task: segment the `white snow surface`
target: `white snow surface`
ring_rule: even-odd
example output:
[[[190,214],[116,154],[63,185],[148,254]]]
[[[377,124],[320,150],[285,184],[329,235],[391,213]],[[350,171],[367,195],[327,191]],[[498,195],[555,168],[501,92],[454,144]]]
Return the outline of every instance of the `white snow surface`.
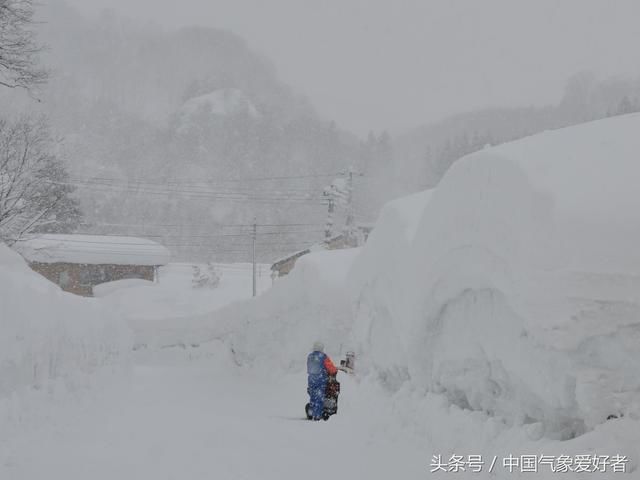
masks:
[[[175,345],[198,344],[205,340],[210,339],[215,323],[208,320],[208,315],[232,303],[250,299],[252,295],[252,265],[247,263],[225,264],[214,264],[215,270],[221,277],[218,288],[194,288],[192,284],[194,264],[182,263],[171,263],[159,269],[158,282],[154,283],[137,280],[124,280],[98,285],[94,290],[108,308],[124,317],[135,333],[135,344],[141,347],[163,347]],[[269,289],[271,285],[269,266],[260,263],[257,267],[257,292],[262,293]]]
[[[97,285],[93,288],[93,296],[97,298],[101,298],[122,290],[128,290],[140,287],[152,287],[157,284],[151,281],[140,279],[124,279],[104,283]]]
[[[421,445],[412,434],[402,437],[397,430],[384,430],[379,417],[372,417],[367,396],[376,392],[358,386],[357,379],[343,376],[340,414],[328,422],[312,423],[303,419],[306,400],[306,375],[302,372],[266,377],[234,365],[222,345],[213,343],[206,349],[169,349],[140,360],[127,387],[108,392],[83,408],[60,408],[55,423],[44,425],[35,432],[19,431],[7,447],[0,450],[0,478],[14,480],[114,480],[241,479],[284,480],[342,478],[381,480],[400,475],[404,480],[425,478],[425,460]],[[328,475],[327,464],[329,458],[332,472]]]
[[[611,413],[637,419],[640,414],[640,295],[640,259],[636,245],[640,240],[640,196],[636,185],[640,170],[637,154],[640,149],[640,115],[629,115],[545,133],[471,155],[456,162],[427,201],[412,243],[407,247],[400,213],[390,222],[382,218],[362,255],[374,260],[388,259],[391,244],[405,247],[393,264],[376,269],[369,261],[352,272],[356,313],[355,339],[364,355],[363,363],[376,371],[389,387],[398,389],[404,379],[416,388],[444,395],[458,407],[485,413],[514,425],[537,424],[541,436],[562,439],[571,438],[602,424]],[[424,205],[417,197],[413,202],[416,209]]]
[[[194,300],[180,304],[180,317],[161,313],[173,300],[133,302],[133,292],[154,291],[154,287],[119,288],[94,302],[119,311],[157,343],[138,351],[132,386],[78,413],[60,414],[59,423],[34,432],[20,432],[0,454],[0,478],[137,478],[142,480],[180,478],[328,478],[405,478],[585,478],[580,473],[509,473],[501,464],[506,455],[627,455],[626,474],[593,474],[594,478],[637,478],[640,455],[640,271],[637,252],[640,205],[634,184],[640,165],[632,159],[640,149],[640,115],[629,115],[545,133],[465,157],[453,166],[436,189],[387,204],[368,243],[361,249],[313,252],[299,259],[293,271],[255,299],[215,305]],[[356,350],[356,376],[343,376],[339,413],[327,423],[298,422],[306,400],[304,362],[312,342],[321,339],[336,363],[347,350]],[[500,462],[494,472],[429,474],[432,455],[453,456],[482,455],[488,466],[494,456]],[[146,318],[137,316],[157,301],[159,308]],[[310,468],[320,452],[322,468]]]
[[[17,427],[27,414],[25,410],[33,401],[33,396],[46,397],[50,391],[59,396],[63,392],[72,392],[92,382],[91,377],[115,369],[119,371],[126,366],[129,360],[132,341],[130,331],[123,321],[102,305],[89,299],[62,292],[58,287],[31,270],[20,256],[4,245],[0,243],[0,430],[11,431],[11,427]]]
[[[327,468],[309,468],[321,459],[330,458],[336,478],[419,479],[456,474],[429,474],[432,455],[482,455],[487,464],[482,474],[457,474],[458,478],[500,479],[523,478],[557,478],[558,474],[511,474],[500,464],[506,455],[571,455],[589,453],[604,455],[629,455],[628,471],[638,468],[638,422],[629,417],[604,423],[585,435],[566,442],[544,437],[540,423],[513,426],[497,415],[458,407],[443,393],[427,392],[407,381],[391,392],[375,375],[366,375],[359,367],[354,377],[338,374],[342,385],[338,415],[327,422],[314,423],[303,421],[303,404],[307,402],[304,363],[310,339],[322,338],[334,360],[340,359],[340,345],[351,322],[345,288],[347,275],[358,250],[312,253],[287,277],[279,280],[274,288],[252,301],[233,304],[206,316],[209,330],[199,334],[222,335],[200,345],[138,351],[130,386],[108,392],[80,409],[60,405],[53,421],[34,429],[17,432],[0,452],[0,476],[18,480],[41,478],[72,480],[114,478],[151,480],[181,478],[214,478],[315,479],[327,478]],[[492,475],[486,472],[494,455],[500,462]],[[600,478],[628,478],[618,475],[596,474]],[[583,478],[578,474],[566,473],[563,478]]]
[[[30,262],[53,263],[100,264],[157,266],[169,263],[170,253],[167,248],[151,240],[136,237],[116,236],[87,235],[43,234],[37,234],[15,243],[12,247]]]
[[[197,344],[213,340],[222,340],[234,354],[234,360],[239,364],[251,367],[260,372],[269,372],[276,375],[304,370],[307,352],[315,340],[323,341],[329,354],[338,358],[350,349],[349,337],[352,321],[350,300],[346,287],[346,275],[360,249],[346,249],[314,252],[301,257],[290,274],[277,280],[274,286],[257,298],[232,304],[208,314],[186,319],[180,328],[175,327],[170,330],[174,343]]]
[[[411,257],[406,254],[413,241],[422,214],[432,194],[432,190],[428,190],[392,201],[383,207],[375,228],[372,231],[362,252],[355,260],[352,268],[349,273],[348,287],[355,300],[356,330],[353,335],[361,345],[360,349],[370,358],[375,358],[388,381],[397,384],[407,378],[407,341],[408,328],[401,308],[405,291],[405,286],[396,280],[410,267]]]

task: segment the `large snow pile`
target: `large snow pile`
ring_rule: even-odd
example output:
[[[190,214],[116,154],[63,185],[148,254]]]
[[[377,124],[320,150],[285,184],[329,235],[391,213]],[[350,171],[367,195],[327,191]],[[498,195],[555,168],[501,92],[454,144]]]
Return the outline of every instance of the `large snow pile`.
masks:
[[[306,357],[313,342],[319,339],[323,341],[329,354],[338,357],[350,349],[348,338],[353,323],[350,301],[346,288],[347,273],[360,249],[346,249],[314,252],[300,258],[292,272],[285,277],[279,279],[271,289],[256,299],[231,305],[203,318],[203,322],[215,326],[210,336],[224,340],[234,353],[237,363],[275,372],[303,370]]]
[[[570,438],[604,422],[610,414],[635,418],[640,415],[640,264],[640,195],[637,185],[640,174],[640,115],[629,115],[545,133],[467,156],[455,163],[426,203],[418,197],[407,201],[410,209],[425,207],[412,242],[407,239],[407,229],[390,205],[362,255],[370,259],[352,272],[358,321],[355,333],[370,366],[388,380],[390,368],[416,388],[442,394],[458,407],[479,411],[505,420],[512,425],[535,424],[538,434],[558,438]],[[401,249],[392,260],[388,250],[396,246]]]
[[[83,384],[92,375],[104,369],[126,365],[131,347],[131,337],[128,328],[119,318],[95,301],[62,292],[57,286],[30,270],[21,257],[4,245],[0,243],[0,424],[15,413],[20,404],[19,398],[34,389],[45,391],[51,388],[72,390]]]
[[[355,312],[358,317],[355,324],[357,330],[354,335],[363,346],[359,349],[366,358],[374,359],[379,368],[378,373],[393,386],[407,378],[407,349],[405,342],[408,327],[403,321],[406,317],[402,311],[404,288],[396,279],[410,267],[405,263],[412,260],[406,253],[413,241],[420,218],[432,194],[431,189],[392,201],[383,207],[380,216],[361,253],[355,260],[349,275],[349,286],[356,298]]]

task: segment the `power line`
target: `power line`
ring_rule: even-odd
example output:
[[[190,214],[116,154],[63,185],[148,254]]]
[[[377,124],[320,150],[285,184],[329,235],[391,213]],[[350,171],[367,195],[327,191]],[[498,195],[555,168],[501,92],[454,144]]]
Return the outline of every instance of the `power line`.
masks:
[[[293,188],[279,189],[269,192],[257,192],[253,189],[246,190],[215,190],[210,187],[228,182],[235,183],[249,181],[268,181],[333,177],[344,175],[345,171],[337,173],[296,175],[264,177],[246,177],[237,179],[197,180],[178,181],[174,180],[156,181],[145,179],[134,178],[84,177],[75,176],[66,181],[49,181],[54,184],[86,188],[104,192],[114,188],[137,194],[160,195],[164,196],[179,195],[195,198],[216,198],[230,201],[271,203],[276,202],[296,202],[326,205],[326,199],[321,195],[310,194],[308,189]]]
[[[276,190],[264,192],[256,191],[255,189],[247,190],[226,191],[214,190],[210,188],[172,188],[166,185],[152,186],[127,182],[117,182],[109,183],[97,182],[89,180],[84,181],[71,179],[65,181],[47,180],[48,183],[80,187],[87,187],[107,189],[116,188],[134,192],[138,192],[145,193],[149,192],[163,194],[174,194],[178,193],[182,194],[203,195],[236,198],[243,198],[247,196],[266,196],[271,197],[294,196],[304,198],[312,198],[312,195],[308,193],[308,190]]]
[[[73,234],[82,235],[89,235],[115,237],[139,237],[162,238],[242,238],[251,236],[250,232],[234,234],[181,234],[177,233],[157,234],[153,234],[141,232],[121,233],[107,233],[85,232],[76,232]],[[316,234],[322,233],[324,230],[305,230],[307,231],[289,232],[258,232],[257,236],[283,236],[283,237],[309,233]]]
[[[138,223],[134,224],[118,223],[104,222],[99,224],[85,223],[83,224],[87,226],[107,226],[130,227],[166,227],[189,228],[196,228],[202,226],[202,223],[198,224],[178,224],[172,223],[150,224],[142,224]],[[257,228],[266,227],[318,227],[319,223],[283,223],[279,224],[257,224]],[[254,224],[216,224],[221,228],[252,227]]]
[[[307,245],[314,242],[296,241],[289,242],[258,242],[256,247],[267,246],[276,246]],[[164,243],[163,246],[172,247],[205,247],[218,248],[210,244],[186,243]],[[235,243],[234,246],[243,246],[250,247],[253,245],[250,243],[245,243],[241,244]]]
[[[77,184],[88,184],[100,186],[120,186],[132,189],[150,188],[155,189],[159,187],[173,191],[184,191],[186,187],[188,192],[209,193],[216,193],[222,195],[234,195],[250,193],[255,193],[255,187],[246,187],[243,189],[236,187],[232,190],[220,190],[219,187],[212,188],[215,184],[209,182],[195,181],[188,183],[180,183],[172,181],[156,182],[147,180],[133,179],[124,179],[97,177],[75,177],[71,176],[66,182]],[[274,194],[308,194],[309,188],[294,188],[290,187],[284,188],[275,187]],[[181,190],[175,188],[179,186]]]
[[[201,183],[221,184],[228,183],[236,183],[260,181],[273,181],[294,180],[318,178],[322,178],[339,177],[347,172],[337,172],[335,173],[314,173],[295,175],[269,176],[257,177],[227,178],[213,177],[198,180],[190,179],[184,179],[151,180],[147,178],[143,179],[132,177],[125,178],[105,177],[94,176],[88,177],[78,177],[76,178],[96,179],[108,181],[130,181],[142,183],[157,184],[168,185],[166,184],[185,185],[189,185]]]
[[[90,188],[94,191],[98,191],[105,192],[111,189],[117,189],[134,194],[143,194],[163,196],[169,197],[173,195],[178,195],[189,198],[214,199],[236,202],[254,203],[258,202],[263,204],[268,203],[274,203],[278,204],[283,202],[316,205],[322,205],[327,202],[320,196],[315,197],[311,196],[288,196],[280,194],[238,194],[232,195],[213,192],[177,190],[168,190],[138,189],[123,185],[118,185],[86,184],[81,183],[49,181],[49,183],[60,185],[73,186],[83,188]]]
[[[198,250],[210,252],[216,254],[250,254],[250,249],[244,250],[215,249],[211,248],[198,248]],[[129,256],[138,254],[142,255],[145,254],[149,255],[149,252],[143,251],[121,251],[101,250],[100,253],[106,255]],[[286,253],[291,251],[291,249],[286,249],[269,249],[268,251],[262,252],[263,255],[269,253]],[[92,253],[85,250],[77,250],[69,249],[65,252],[72,253],[83,254]]]
[[[186,183],[182,184],[170,182],[154,182],[135,180],[137,181],[112,179],[86,178],[70,177],[66,182],[76,184],[86,184],[102,186],[124,186],[131,189],[150,188],[156,188],[161,187],[172,191],[176,191],[178,186],[191,192],[203,192],[207,193],[212,192],[224,195],[234,195],[250,193],[255,193],[255,186],[237,187],[233,190],[221,190],[217,188],[212,188],[214,184],[198,182]],[[310,188],[293,188],[289,187],[285,188],[275,187],[273,194],[308,194]]]
[[[184,197],[225,201],[267,204],[297,203],[302,205],[319,206],[328,204],[325,196],[311,193],[307,189],[295,188],[276,188],[271,191],[256,191],[256,189],[244,189],[239,186],[234,189],[219,188],[227,183],[262,181],[278,181],[336,177],[345,175],[345,171],[337,173],[238,178],[238,179],[180,180],[157,181],[146,179],[122,179],[102,177],[73,177],[68,181],[51,183],[89,189],[104,193],[110,192],[114,189],[136,195],[156,195],[170,197],[179,195]],[[257,246],[261,251],[266,249],[273,252],[275,247],[300,246],[317,243],[316,239],[285,241],[284,239],[296,236],[322,234],[324,230],[307,228],[319,226],[311,223],[267,224],[242,224],[218,225],[221,229],[233,228],[241,231],[230,233],[224,232],[206,233],[198,229],[201,225],[167,224],[144,224],[104,223],[102,224],[85,224],[88,228],[100,230],[109,227],[144,229],[170,228],[195,229],[195,233],[184,234],[164,232],[126,233],[122,235],[110,232],[102,235],[114,237],[132,235],[161,239],[177,238],[182,239],[217,239],[224,238],[240,240],[251,237],[252,232],[242,230],[254,227],[254,237],[274,236],[282,239],[270,242],[260,241]],[[217,253],[232,253],[245,254],[245,250],[226,250],[207,243],[202,244],[184,243],[165,243],[165,245],[184,249],[191,248],[213,251]],[[110,242],[114,245],[140,245],[132,242]],[[95,231],[79,234],[96,235]],[[88,242],[83,243],[102,243],[108,246],[109,242]],[[239,247],[249,245],[242,243],[235,243]],[[278,231],[263,231],[263,229],[274,229]]]
[[[153,247],[155,246],[138,242],[133,242],[103,241],[83,239],[65,239],[60,241],[61,244],[67,243],[112,246],[116,246],[139,247],[137,248],[127,249],[132,252],[134,251],[146,253],[149,252],[148,247]],[[308,242],[300,241],[283,241],[281,242],[263,242],[257,243],[257,247],[264,246],[277,246],[300,245]],[[162,246],[210,248],[217,248],[210,244],[166,243]],[[235,244],[238,246],[251,246],[251,244]],[[104,252],[108,251],[106,248]],[[33,237],[36,239],[39,237]]]

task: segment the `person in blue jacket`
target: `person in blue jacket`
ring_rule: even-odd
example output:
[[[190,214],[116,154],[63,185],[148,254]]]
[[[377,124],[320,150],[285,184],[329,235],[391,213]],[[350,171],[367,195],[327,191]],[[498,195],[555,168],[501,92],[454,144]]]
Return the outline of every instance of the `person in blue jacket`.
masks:
[[[312,420],[318,421],[322,418],[323,412],[325,391],[329,375],[337,374],[337,369],[328,355],[324,354],[324,346],[322,342],[316,341],[313,346],[312,351],[307,358],[308,388],[312,413]]]

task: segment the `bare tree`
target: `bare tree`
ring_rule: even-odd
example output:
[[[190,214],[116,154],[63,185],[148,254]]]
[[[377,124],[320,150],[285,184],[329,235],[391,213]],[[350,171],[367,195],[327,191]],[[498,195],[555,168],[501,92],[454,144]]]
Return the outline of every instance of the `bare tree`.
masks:
[[[41,50],[41,46],[35,41],[35,33],[31,28],[34,22],[33,0],[0,0],[0,86],[29,89],[42,83],[47,79],[47,72],[38,65],[38,54]]]
[[[69,182],[68,174],[61,160],[53,154],[52,142],[45,119],[33,120],[26,117],[13,122],[0,119],[0,240],[11,243],[26,233],[37,231],[42,232],[57,232],[73,230],[80,220],[80,212],[77,201],[72,197],[73,188]]]

